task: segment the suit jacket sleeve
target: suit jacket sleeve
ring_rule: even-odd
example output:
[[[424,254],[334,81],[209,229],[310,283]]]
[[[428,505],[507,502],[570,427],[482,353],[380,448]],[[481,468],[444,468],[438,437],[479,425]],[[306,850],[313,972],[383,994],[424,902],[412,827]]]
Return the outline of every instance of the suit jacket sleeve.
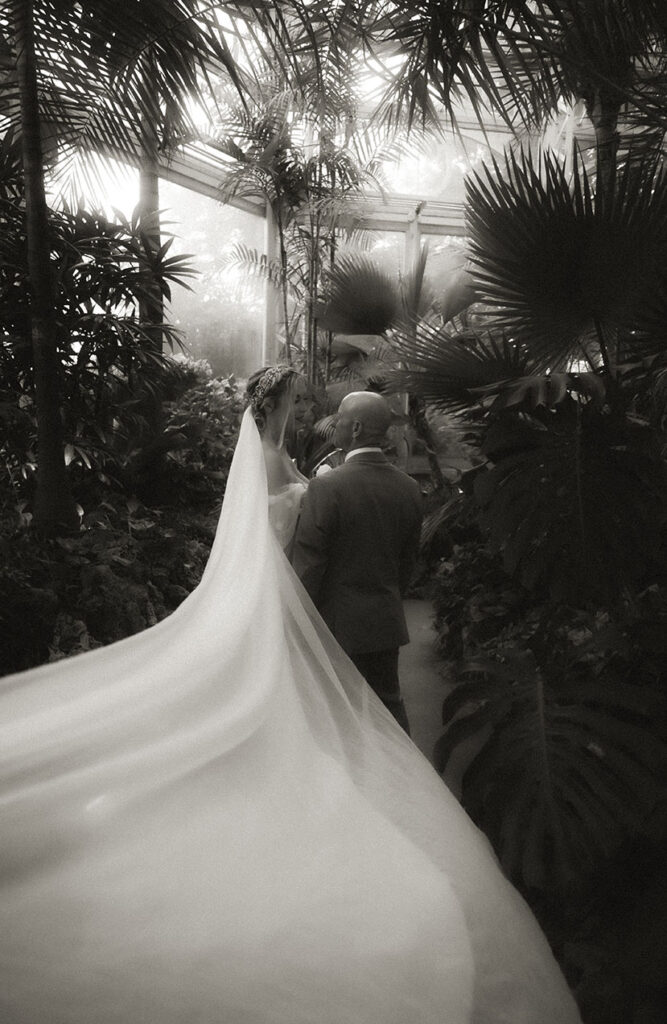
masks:
[[[313,601],[317,606],[322,582],[328,567],[333,532],[335,528],[335,506],[328,494],[325,482],[326,478],[314,478],[310,482],[304,498],[299,521],[296,532],[292,556],[293,567]]]
[[[417,484],[415,484],[413,502],[413,511],[412,520],[400,553],[399,566],[399,585],[401,596],[405,594],[411,579],[418,556],[421,533],[421,527],[423,515],[422,497]]]

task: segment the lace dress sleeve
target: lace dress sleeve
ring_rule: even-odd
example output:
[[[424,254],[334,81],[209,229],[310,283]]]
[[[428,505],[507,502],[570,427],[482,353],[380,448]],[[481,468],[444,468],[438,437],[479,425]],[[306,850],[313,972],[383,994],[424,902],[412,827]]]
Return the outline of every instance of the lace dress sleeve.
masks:
[[[306,486],[299,482],[295,482],[283,487],[275,494],[269,496],[269,521],[272,529],[283,549],[287,549],[293,539]]]

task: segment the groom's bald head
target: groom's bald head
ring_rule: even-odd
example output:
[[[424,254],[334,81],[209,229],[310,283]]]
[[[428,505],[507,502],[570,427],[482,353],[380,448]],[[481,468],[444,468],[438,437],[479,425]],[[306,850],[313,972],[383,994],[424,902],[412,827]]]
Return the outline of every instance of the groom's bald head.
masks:
[[[372,392],[353,392],[342,400],[339,408],[335,436],[336,445],[346,451],[365,446],[374,446],[382,444],[392,420],[392,413],[386,400],[379,394]]]

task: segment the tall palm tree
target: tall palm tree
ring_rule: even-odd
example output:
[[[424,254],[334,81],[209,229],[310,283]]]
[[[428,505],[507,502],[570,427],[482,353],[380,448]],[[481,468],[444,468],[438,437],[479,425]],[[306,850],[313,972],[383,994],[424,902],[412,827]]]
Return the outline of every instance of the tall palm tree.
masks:
[[[60,410],[60,368],[56,345],[56,327],[53,277],[50,263],[49,226],[44,183],[44,165],[41,139],[35,34],[35,12],[31,0],[14,4],[11,11],[20,113],[20,123],[25,181],[28,263],[32,286],[31,324],[34,372],[35,401],[39,414],[37,453],[40,469],[33,516],[36,527],[47,534],[74,529],[78,524],[78,516],[69,490],[63,454],[63,437]]]
[[[35,395],[38,423],[38,468],[33,522],[36,529],[48,535],[75,528],[79,520],[67,484],[63,455],[59,383],[61,370],[56,349],[56,320],[44,180],[45,174],[42,138],[44,121],[57,125],[61,145],[85,144],[131,151],[147,137],[136,129],[150,111],[154,118],[160,86],[180,102],[197,87],[196,72],[206,58],[226,59],[227,53],[207,26],[202,27],[192,19],[197,5],[191,0],[176,1],[144,0],[130,12],[107,0],[95,5],[94,12],[85,5],[72,5],[61,0],[10,0],[2,17],[2,33],[12,51],[16,71],[5,79],[0,94],[0,110],[9,126],[15,120],[22,136],[26,191],[25,195],[29,261],[33,295],[32,319]],[[147,40],[155,39],[158,25],[162,62],[153,62],[150,83],[145,74],[136,75]]]
[[[335,265],[338,246],[347,226],[354,223],[358,201],[369,184],[377,191],[378,175],[383,159],[401,150],[400,138],[379,138],[366,130],[354,130],[345,118],[346,108],[332,102],[325,123],[334,135],[329,135],[323,123],[313,120],[307,107],[282,91],[254,112],[241,111],[225,126],[232,130],[216,143],[234,162],[226,175],[221,191],[222,200],[243,195],[262,196],[271,206],[277,229],[279,245],[279,265],[239,245],[231,255],[233,261],[281,286],[287,358],[292,358],[292,335],[289,299],[297,298],[298,316],[303,318],[307,374],[313,383],[318,375],[318,293],[323,275]],[[304,128],[311,133],[310,146],[306,145]]]
[[[455,0],[435,6],[426,0],[407,0],[399,5],[384,5],[371,33],[380,68],[384,70],[388,85],[379,110],[387,118],[406,110],[411,120],[433,116],[435,102],[441,103],[454,124],[463,98],[472,105],[482,122],[490,112],[514,128],[539,128],[564,100],[582,99],[598,135],[598,142],[612,154],[617,118],[624,105],[631,104],[652,127],[667,127],[664,103],[667,14],[662,0],[506,0],[502,5],[493,0]],[[391,59],[381,60],[385,51]]]
[[[531,156],[508,156],[504,166],[473,175],[468,184],[468,217],[473,277],[487,304],[477,310],[477,330],[466,330],[457,324],[420,324],[415,334],[403,331],[396,344],[406,368],[393,371],[393,387],[410,390],[443,409],[466,411],[478,421],[490,472],[476,484],[476,499],[493,545],[503,554],[507,570],[520,576],[527,586],[610,600],[644,573],[657,554],[667,495],[663,423],[651,410],[650,396],[667,368],[664,327],[667,309],[667,173],[653,162],[628,165],[596,193],[595,174],[577,163],[572,184],[565,165],[547,153],[536,162]]]
[[[0,81],[0,116],[7,127],[18,126],[23,138],[31,274],[34,300],[32,330],[36,402],[39,427],[37,476],[34,527],[49,535],[76,527],[77,516],[64,474],[60,423],[59,366],[55,343],[55,316],[44,181],[43,129],[45,122],[56,125],[60,149],[82,145],[134,159],[143,152],[147,183],[153,182],[156,150],[197,130],[189,111],[192,99],[202,101],[211,67],[223,69],[241,89],[244,76],[221,30],[216,8],[224,9],[226,16],[250,26],[249,37],[255,46],[261,45],[261,29],[280,19],[280,4],[267,3],[260,12],[255,4],[213,4],[192,0],[141,0],[129,7],[112,0],[100,0],[94,5],[73,5],[66,0],[8,0],[0,14],[0,36],[3,40],[3,66],[10,70]],[[148,248],[158,246],[155,187],[143,207]],[[280,36],[270,41],[275,52],[286,52],[288,45]],[[161,315],[156,301],[151,315],[156,319]]]
[[[279,250],[279,280],[284,330],[285,357],[288,363],[292,363],[292,344],[289,309],[289,285],[288,230],[304,197],[304,185],[299,164],[295,157],[290,128],[290,95],[282,90],[266,96],[263,89],[251,107],[236,104],[230,111],[223,124],[223,133],[216,139],[215,146],[235,162],[225,174],[220,194],[223,202],[245,196],[260,196],[269,205],[276,227]],[[266,267],[270,271],[271,254],[267,254]]]

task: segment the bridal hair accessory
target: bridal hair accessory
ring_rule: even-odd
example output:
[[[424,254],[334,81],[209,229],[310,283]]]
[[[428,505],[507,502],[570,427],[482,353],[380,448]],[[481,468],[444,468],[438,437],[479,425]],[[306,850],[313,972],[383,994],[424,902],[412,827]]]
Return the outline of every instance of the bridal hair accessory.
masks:
[[[249,399],[249,403],[252,409],[256,412],[260,411],[265,398],[273,389],[278,383],[295,372],[291,367],[284,365],[277,365],[266,370],[259,379]]]

